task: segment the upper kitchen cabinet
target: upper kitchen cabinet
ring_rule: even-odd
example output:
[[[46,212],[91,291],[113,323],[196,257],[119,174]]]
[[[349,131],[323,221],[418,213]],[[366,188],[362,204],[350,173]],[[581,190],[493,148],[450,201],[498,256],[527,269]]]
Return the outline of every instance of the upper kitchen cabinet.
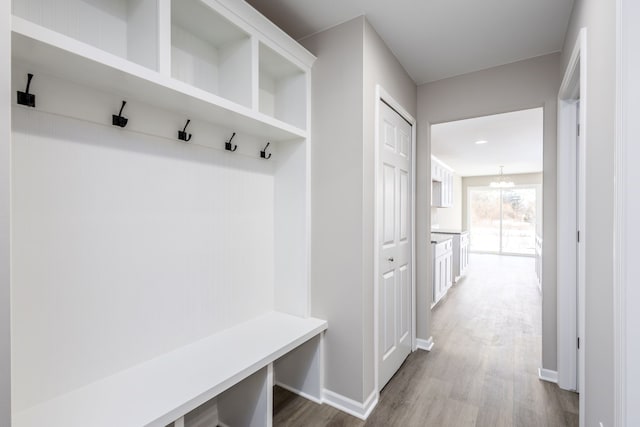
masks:
[[[432,170],[431,179],[432,183],[431,187],[432,193],[431,202],[431,206],[443,208],[453,207],[453,170],[434,156],[431,156],[432,164],[431,172]]]

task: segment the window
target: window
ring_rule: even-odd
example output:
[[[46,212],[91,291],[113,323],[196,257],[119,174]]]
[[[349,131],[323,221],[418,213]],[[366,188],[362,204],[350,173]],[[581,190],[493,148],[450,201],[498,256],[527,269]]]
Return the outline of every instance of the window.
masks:
[[[533,186],[519,186],[505,189],[484,187],[468,188],[468,211],[470,238],[470,250],[474,252],[485,252],[505,254],[535,255],[536,214],[539,210],[537,203],[537,188]]]

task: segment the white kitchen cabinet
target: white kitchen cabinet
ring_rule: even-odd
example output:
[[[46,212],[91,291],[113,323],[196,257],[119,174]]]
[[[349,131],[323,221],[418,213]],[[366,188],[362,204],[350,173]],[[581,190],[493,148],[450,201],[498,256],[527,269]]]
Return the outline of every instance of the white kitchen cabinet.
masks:
[[[58,426],[163,426],[177,420],[190,424],[188,414],[209,417],[208,409],[216,406],[220,422],[229,425],[270,426],[274,381],[317,400],[321,399],[321,338],[327,322],[310,317],[309,247],[310,129],[309,89],[314,56],[242,0],[12,0],[12,96],[4,101],[12,107],[12,261],[11,330],[13,427]],[[30,94],[36,96],[33,105],[18,104],[24,90],[31,74]]]
[[[453,170],[440,161],[435,156],[431,156],[432,164],[431,206],[436,207],[444,208],[453,206]]]
[[[439,302],[444,296],[453,283],[452,261],[453,249],[452,251],[453,243],[451,238],[437,243],[432,243],[433,261],[433,306]]]
[[[450,236],[452,243],[451,277],[450,283],[456,283],[464,274],[468,266],[469,254],[469,236],[468,232],[440,232],[434,231],[433,234],[441,236]]]

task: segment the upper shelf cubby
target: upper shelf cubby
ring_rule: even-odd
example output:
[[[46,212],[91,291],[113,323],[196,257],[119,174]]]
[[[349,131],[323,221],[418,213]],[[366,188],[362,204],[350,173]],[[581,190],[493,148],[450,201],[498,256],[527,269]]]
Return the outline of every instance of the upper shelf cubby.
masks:
[[[281,55],[260,42],[259,53],[259,108],[260,112],[302,129],[306,129],[307,105],[307,76],[304,71]]]
[[[252,52],[250,35],[226,19],[200,0],[173,0],[171,8],[172,23],[171,28],[171,71],[174,78],[247,107],[251,108],[251,70]]]
[[[73,38],[153,70],[158,70],[158,0],[72,0],[62,1],[40,0],[13,0],[12,6],[14,15]]]

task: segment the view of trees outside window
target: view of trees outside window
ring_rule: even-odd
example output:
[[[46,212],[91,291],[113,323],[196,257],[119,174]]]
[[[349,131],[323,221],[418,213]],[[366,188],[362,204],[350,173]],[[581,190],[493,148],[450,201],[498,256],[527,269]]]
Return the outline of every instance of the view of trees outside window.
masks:
[[[469,188],[469,197],[470,250],[477,252],[487,252],[535,255],[536,213],[536,189],[529,187],[514,187],[505,189],[487,188]]]

